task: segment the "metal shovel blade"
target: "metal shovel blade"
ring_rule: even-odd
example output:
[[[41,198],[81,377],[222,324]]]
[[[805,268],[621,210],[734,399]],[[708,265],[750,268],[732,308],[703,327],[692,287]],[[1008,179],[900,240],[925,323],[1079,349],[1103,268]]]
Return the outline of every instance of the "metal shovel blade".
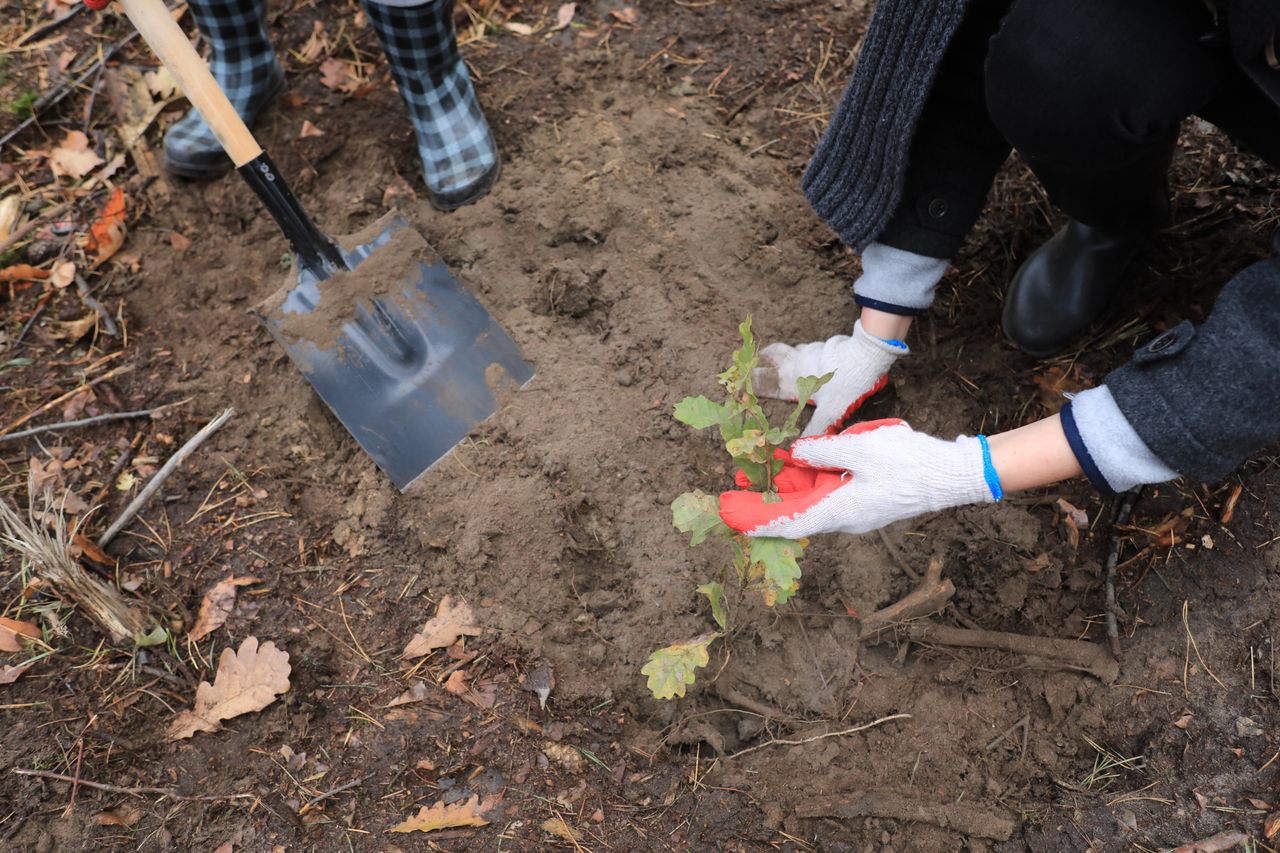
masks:
[[[458,283],[440,259],[430,263],[417,260],[398,273],[399,280],[372,298],[353,301],[348,315],[330,339],[319,342],[298,336],[299,316],[326,308],[325,298],[337,299],[334,280],[322,281],[302,269],[297,283],[274,309],[260,313],[263,322],[340,421],[402,492],[483,421],[498,410],[497,391],[522,388],[535,374],[513,340],[477,300]],[[397,217],[371,241],[342,252],[352,275],[361,275],[361,265],[409,224]]]

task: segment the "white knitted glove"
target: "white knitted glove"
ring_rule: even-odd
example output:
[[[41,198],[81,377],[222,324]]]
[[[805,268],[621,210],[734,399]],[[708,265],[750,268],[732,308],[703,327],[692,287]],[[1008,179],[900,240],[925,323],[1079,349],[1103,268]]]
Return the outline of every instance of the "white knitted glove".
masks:
[[[810,402],[817,407],[802,435],[810,436],[837,430],[867,398],[887,384],[889,367],[901,356],[910,353],[905,343],[884,341],[865,332],[858,320],[851,335],[837,335],[824,342],[805,343],[798,346],[776,343],[764,347],[760,353],[761,366],[752,372],[753,389],[762,397],[797,401],[797,379],[834,373],[833,378],[816,393]]]
[[[866,533],[905,518],[963,504],[992,502],[1001,498],[1000,486],[983,436],[961,436],[950,442],[917,432],[897,418],[857,424],[840,434],[796,440],[784,465],[784,471],[775,479],[781,501],[767,502],[762,492],[730,491],[720,496],[720,516],[728,526],[748,535],[801,539],[822,532]]]

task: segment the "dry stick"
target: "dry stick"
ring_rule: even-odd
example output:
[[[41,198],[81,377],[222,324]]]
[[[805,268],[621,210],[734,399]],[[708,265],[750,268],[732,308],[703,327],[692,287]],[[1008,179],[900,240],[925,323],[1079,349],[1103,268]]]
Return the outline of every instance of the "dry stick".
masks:
[[[188,402],[185,400],[178,403],[168,404],[150,409],[126,412],[109,413],[73,421],[62,422],[30,428],[25,430],[0,435],[0,442],[5,442],[45,432],[67,430],[107,422],[145,417],[161,412],[169,408]]]
[[[16,230],[7,238],[0,243],[0,255],[2,255],[41,225],[59,215],[71,206],[72,202],[68,201],[59,204],[43,212],[37,217]]]
[[[835,732],[831,732],[800,739],[772,739],[764,743],[740,751],[725,757],[725,760],[730,760],[755,751],[774,745],[801,745],[827,738],[847,735],[869,729],[894,720],[912,718],[911,714],[900,713],[880,718],[865,724]]]
[[[97,545],[104,549],[120,531],[131,521],[171,474],[206,440],[230,418],[235,414],[235,408],[228,408],[207,424],[178,450],[151,479],[141,491],[99,539]]]
[[[99,316],[103,331],[110,337],[116,338],[120,336],[119,329],[106,306],[92,295],[88,285],[83,276],[76,274],[75,281],[83,303],[94,310]]]
[[[1020,824],[1016,820],[1003,814],[966,803],[941,804],[924,802],[887,791],[857,792],[833,796],[817,797],[799,802],[796,807],[796,815],[802,818],[833,817],[846,819],[872,817],[927,823],[966,835],[1002,841],[1010,839]]]
[[[323,793],[311,799],[300,808],[298,812],[299,816],[306,813],[314,806],[322,801],[345,791],[361,785],[369,776],[362,776]]]
[[[1226,686],[1211,669],[1205,661],[1198,647],[1198,644],[1189,626],[1189,601],[1184,599],[1184,604],[1182,610],[1182,619],[1187,635],[1189,643],[1195,652],[1197,658],[1206,671],[1221,688],[1226,689]],[[1185,690],[1186,678],[1184,671],[1184,688]]]
[[[126,787],[94,782],[48,771],[18,768],[13,768],[11,772],[18,775],[51,779],[80,785],[112,793],[140,796],[147,794],[155,794],[182,801],[206,801],[210,802],[240,799],[258,799],[256,794],[235,794],[211,796],[195,796],[178,794],[177,789],[153,787]]]
[[[130,365],[121,365],[89,381],[44,404],[15,421],[0,431],[0,437],[4,437],[33,418],[73,397],[87,387],[91,387],[129,371],[134,368]]]
[[[118,476],[131,459],[140,445],[145,434],[144,430],[138,430],[128,447],[124,449],[104,479],[103,484],[93,498],[88,502],[91,507],[102,503]]]
[[[858,642],[876,642],[880,637],[881,632],[907,621],[940,612],[955,594],[955,587],[949,579],[942,579],[941,572],[943,563],[941,557],[935,557],[930,560],[924,577],[915,590],[897,602],[871,614],[862,621]]]
[[[1105,566],[1105,594],[1106,598],[1105,623],[1109,647],[1113,657],[1119,659],[1121,651],[1116,613],[1118,607],[1116,599],[1115,583],[1121,544],[1121,538],[1116,526],[1120,524],[1128,524],[1133,507],[1141,492],[1140,486],[1124,493],[1119,500],[1112,522],[1110,547]]]
[[[1087,641],[1069,640],[984,630],[964,629],[926,622],[909,625],[906,629],[907,636],[916,642],[975,648],[991,648],[1044,659],[1054,663],[1066,664],[1094,675],[1105,683],[1113,683],[1119,675],[1119,666],[1104,647]]]

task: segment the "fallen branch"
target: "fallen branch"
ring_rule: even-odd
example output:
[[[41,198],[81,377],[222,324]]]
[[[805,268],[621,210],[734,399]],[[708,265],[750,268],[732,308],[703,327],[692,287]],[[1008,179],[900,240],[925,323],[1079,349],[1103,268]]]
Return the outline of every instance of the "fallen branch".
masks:
[[[298,814],[300,816],[307,813],[313,807],[324,800],[363,784],[367,776],[361,776],[351,781],[331,789],[310,799],[299,809]]]
[[[35,427],[16,432],[0,435],[0,442],[5,442],[45,432],[68,430],[113,421],[147,417],[189,401],[184,400],[177,403],[168,404],[150,409],[126,412],[110,413],[72,421],[62,422]]]
[[[47,771],[19,768],[13,768],[11,772],[17,775],[50,779],[79,785],[113,793],[140,796],[151,794],[159,795],[176,800],[214,802],[241,799],[258,799],[256,794],[236,794],[205,796],[182,795],[172,788],[146,787],[128,787],[99,783]]]
[[[1134,504],[1140,495],[1141,486],[1124,493],[1119,500],[1112,522],[1110,546],[1105,566],[1105,623],[1109,646],[1113,657],[1118,659],[1121,654],[1117,618],[1118,607],[1115,588],[1116,571],[1121,545],[1121,538],[1115,525],[1127,524]]]
[[[907,636],[917,642],[963,647],[996,649],[1043,659],[1052,664],[1065,665],[1091,674],[1108,684],[1113,683],[1119,675],[1119,665],[1105,647],[1088,641],[1068,640],[984,630],[956,628],[932,623],[915,623],[906,627]]]
[[[83,276],[76,274],[75,280],[82,302],[98,314],[102,331],[110,337],[116,338],[120,336],[119,330],[107,307],[92,295],[88,285]]]
[[[137,514],[154,495],[163,483],[188,457],[229,419],[235,414],[235,408],[228,408],[207,424],[181,447],[148,482],[141,491],[102,535],[97,543],[100,548],[105,548],[114,538]]]
[[[910,714],[901,713],[880,718],[862,725],[834,732],[830,732],[800,739],[772,739],[766,742],[740,751],[725,757],[725,760],[730,760],[755,751],[774,745],[802,745],[826,738],[843,736],[866,730],[894,720],[912,718]]]
[[[857,792],[833,796],[809,798],[797,804],[795,813],[800,818],[831,817],[848,819],[870,817],[927,823],[965,835],[1001,841],[1009,840],[1018,828],[1018,822],[1005,814],[968,804],[959,803],[943,804],[927,803],[890,792]]]
[[[925,575],[915,590],[897,602],[873,613],[862,620],[858,642],[878,642],[882,632],[912,620],[939,612],[943,609],[955,594],[955,587],[949,579],[941,579],[942,559],[935,556],[928,564]]]

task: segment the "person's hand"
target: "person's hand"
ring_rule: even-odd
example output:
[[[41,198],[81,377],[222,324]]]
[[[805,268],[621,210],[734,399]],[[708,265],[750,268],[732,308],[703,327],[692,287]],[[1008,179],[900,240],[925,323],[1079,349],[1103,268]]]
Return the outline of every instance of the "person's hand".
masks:
[[[826,341],[793,346],[777,343],[766,346],[760,352],[760,365],[752,374],[753,389],[761,397],[797,401],[797,380],[802,377],[834,374],[831,380],[816,392],[811,402],[816,408],[802,435],[809,436],[835,432],[869,397],[887,384],[889,367],[901,356],[910,353],[905,344],[879,339],[866,332],[859,320],[852,335],[838,335]]]
[[[1001,487],[983,437],[961,436],[950,442],[914,431],[899,418],[859,423],[839,434],[798,439],[789,452],[777,452],[784,463],[782,472],[773,480],[781,501],[767,502],[762,492],[730,491],[720,495],[720,517],[730,528],[748,535],[800,539],[824,532],[865,533],[908,517],[953,506],[999,500]],[[738,486],[747,485],[740,476]]]

